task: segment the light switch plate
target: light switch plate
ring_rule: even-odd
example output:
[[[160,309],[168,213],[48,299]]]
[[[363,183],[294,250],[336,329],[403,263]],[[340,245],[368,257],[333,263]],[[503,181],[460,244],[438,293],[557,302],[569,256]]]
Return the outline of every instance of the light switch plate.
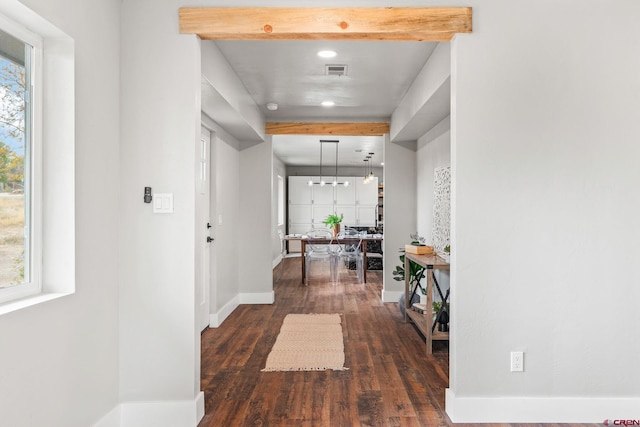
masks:
[[[174,208],[173,193],[157,193],[153,195],[153,213],[174,213]]]

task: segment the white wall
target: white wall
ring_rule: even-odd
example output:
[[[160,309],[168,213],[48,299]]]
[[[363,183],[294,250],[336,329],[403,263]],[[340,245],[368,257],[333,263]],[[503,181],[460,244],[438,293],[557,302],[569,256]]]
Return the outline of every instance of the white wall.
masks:
[[[120,2],[103,0],[89,3],[79,0],[26,0],[21,2],[53,24],[75,41],[75,213],[75,294],[0,316],[0,424],[15,427],[42,425],[54,427],[85,427],[109,411],[118,401],[118,320],[117,316],[118,284],[118,248],[119,102],[119,27]],[[5,0],[0,4],[0,10],[22,6],[17,1]]]
[[[126,414],[133,414],[154,426],[195,425],[203,408],[199,376],[200,354],[200,336],[195,314],[194,261],[194,200],[195,152],[193,148],[200,135],[200,45],[196,37],[178,36],[177,8],[150,0],[122,2],[121,38],[121,89],[120,224],[120,282],[119,291],[120,319],[120,400],[128,403]],[[173,214],[153,214],[151,206],[142,202],[143,186],[151,186],[154,192],[173,193],[175,210]],[[152,407],[132,402],[155,402],[163,402]]]
[[[215,296],[211,312],[216,314],[237,297],[239,290],[239,265],[238,254],[241,247],[241,243],[238,237],[241,225],[237,220],[240,214],[240,154],[237,148],[237,142],[233,138],[218,131],[215,140],[215,153],[214,160],[216,181],[215,214],[213,218],[214,223],[216,255],[215,284],[217,288],[210,290]]]
[[[384,270],[382,300],[386,302],[396,302],[404,292],[404,282],[394,281],[392,273],[399,264],[400,248],[404,248],[405,244],[410,242],[410,234],[416,233],[416,160],[415,143],[403,145],[390,142],[386,134],[384,147],[385,157],[384,180],[385,185],[384,192],[384,239],[383,243],[384,263]]]
[[[582,2],[577,16],[574,1],[503,1],[493,0],[474,5],[474,34],[457,37],[453,44],[452,99],[453,236],[451,381],[446,408],[453,421],[541,421],[601,422],[606,418],[631,419],[638,418],[640,373],[637,357],[640,347],[637,336],[640,272],[635,265],[640,256],[638,216],[640,205],[638,195],[640,147],[640,97],[640,55],[636,54],[640,41],[640,3],[630,0]],[[509,353],[514,350],[525,351],[525,373],[509,373]]]
[[[238,218],[241,225],[241,229],[238,236],[242,246],[239,256],[240,265],[239,270],[241,303],[273,303],[272,256],[272,220],[271,216],[272,202],[272,187],[271,183],[272,169],[272,148],[271,137],[267,136],[267,141],[245,149],[240,152],[240,214]]]

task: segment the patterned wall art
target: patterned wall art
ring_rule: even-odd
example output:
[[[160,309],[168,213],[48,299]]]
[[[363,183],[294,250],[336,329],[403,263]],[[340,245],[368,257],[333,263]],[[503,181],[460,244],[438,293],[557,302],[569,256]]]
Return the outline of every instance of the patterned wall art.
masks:
[[[446,167],[436,168],[434,171],[434,211],[433,231],[432,232],[434,249],[441,254],[444,252],[444,248],[450,244],[450,224],[451,210],[450,206],[451,184],[451,169],[449,165]]]

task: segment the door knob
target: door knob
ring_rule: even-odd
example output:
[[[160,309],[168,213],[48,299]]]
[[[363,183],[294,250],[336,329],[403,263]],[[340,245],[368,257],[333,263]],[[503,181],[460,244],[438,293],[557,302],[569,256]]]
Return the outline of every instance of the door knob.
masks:
[[[213,242],[214,240],[215,239],[209,236],[207,236],[206,242],[209,243]]]

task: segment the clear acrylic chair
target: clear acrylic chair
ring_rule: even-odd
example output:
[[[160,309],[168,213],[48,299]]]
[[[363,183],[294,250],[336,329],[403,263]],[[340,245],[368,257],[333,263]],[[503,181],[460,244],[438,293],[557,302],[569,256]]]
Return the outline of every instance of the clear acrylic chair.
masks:
[[[313,229],[306,233],[306,235],[309,240],[306,245],[305,262],[305,285],[308,285],[311,270],[310,269],[313,260],[329,261],[330,273],[332,282],[336,282],[337,276],[336,252],[333,243],[333,235],[328,229]]]
[[[364,257],[361,248],[362,248],[364,233],[352,228],[346,228],[338,234],[337,243],[338,250],[336,254],[337,261],[336,264],[336,276],[340,264],[344,263],[347,265],[355,264],[357,276],[359,283],[364,283]],[[349,239],[348,242],[341,242],[341,239]]]

